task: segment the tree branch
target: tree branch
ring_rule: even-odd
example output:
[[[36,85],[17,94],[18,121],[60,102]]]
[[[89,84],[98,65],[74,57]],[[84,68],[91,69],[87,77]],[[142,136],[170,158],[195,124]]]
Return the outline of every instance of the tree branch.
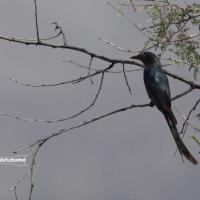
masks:
[[[35,16],[35,21],[36,31],[37,39],[37,43],[40,43],[39,31],[38,24],[37,9],[37,4],[36,0],[34,0]]]
[[[192,113],[196,108],[200,102],[200,100],[199,98],[189,112],[184,122],[180,133],[184,133],[183,132],[185,128],[188,123],[188,121]]]
[[[125,68],[124,64],[122,64],[124,77],[126,82],[126,84],[130,93],[131,95],[132,93],[132,92],[129,84],[127,78],[125,70]]]
[[[99,88],[94,99],[90,105],[84,109],[77,113],[71,116],[58,119],[54,120],[47,120],[36,118],[35,119],[25,118],[18,116],[13,115],[8,113],[0,113],[1,116],[6,116],[10,118],[27,122],[32,122],[49,123],[55,123],[64,121],[75,118],[76,117],[90,109],[95,103],[99,96],[100,92],[101,91],[104,77],[103,73],[102,72],[102,76]],[[184,96],[188,94],[194,90],[194,88],[190,87],[190,88],[184,91],[179,94],[178,94],[171,99],[173,101]],[[144,105],[148,105],[152,107],[150,104],[152,104],[150,103],[148,104],[139,104],[136,106],[135,104],[135,107],[143,107]],[[27,148],[30,146],[26,146],[25,149]],[[121,109],[125,109],[127,108],[123,108]],[[24,149],[20,150],[20,151],[24,150]],[[15,152],[13,153],[17,153],[19,152]]]

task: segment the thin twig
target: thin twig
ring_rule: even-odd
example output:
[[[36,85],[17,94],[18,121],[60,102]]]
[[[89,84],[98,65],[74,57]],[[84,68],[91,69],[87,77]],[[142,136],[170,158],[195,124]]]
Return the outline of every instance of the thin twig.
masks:
[[[61,34],[59,31],[58,33],[52,36],[51,36],[44,38],[40,38],[40,41],[46,41],[54,39],[59,37]],[[37,40],[35,39],[31,39],[21,38],[17,38],[20,40],[26,42],[30,42],[33,43],[31,42],[37,43]]]
[[[136,9],[134,5],[133,0],[130,0],[131,5],[133,9],[133,11],[136,11]]]
[[[32,198],[32,195],[34,187],[33,177],[34,169],[35,165],[36,167],[36,158],[39,150],[43,144],[43,142],[39,143],[32,155],[33,158],[32,159],[30,171],[30,181],[31,183],[29,195],[29,200],[33,199]]]
[[[193,88],[196,89],[200,89],[200,85],[195,83],[195,82],[188,80],[178,75],[174,74],[171,73],[165,70],[163,70],[167,75],[173,78],[185,83],[189,85]]]
[[[120,47],[113,43],[109,41],[104,39],[105,38],[99,37],[99,40],[102,41],[108,45],[120,51],[128,52],[137,53],[140,51],[134,51],[130,49],[125,49]]]
[[[15,200],[18,200],[17,192],[16,188],[17,189],[15,185],[14,190],[14,192]]]
[[[8,79],[18,84],[23,86],[36,87],[44,87],[55,86],[59,86],[71,83],[78,83],[89,78],[88,74],[87,76],[80,77],[80,78],[68,81],[66,81],[55,83],[44,84],[34,85],[29,83],[25,83],[13,78],[10,78]],[[178,75],[170,73],[169,71],[163,70],[167,75],[173,78],[185,83],[189,85],[193,88],[196,89],[200,89],[200,85],[192,81],[186,79]],[[92,77],[97,75],[103,72],[105,72],[109,71],[110,67],[108,67],[102,70],[99,70],[95,71],[95,73],[89,75]],[[129,60],[127,63],[125,60],[120,60],[123,62],[114,62],[114,64],[120,63],[123,64],[130,64]],[[136,64],[142,67],[144,66],[138,63]],[[113,61],[115,61],[114,59]],[[137,69],[136,71],[138,71]]]
[[[30,170],[31,176],[31,187],[29,196],[29,200],[31,200],[34,185],[33,182],[33,172],[35,164],[35,160],[38,152],[41,146],[46,143],[46,142],[52,138],[62,134],[67,133],[70,131],[74,130],[87,125],[94,122],[107,117],[115,114],[118,113],[131,109],[135,108],[144,107],[150,106],[150,104],[142,104],[134,105],[134,104],[127,107],[121,108],[105,114],[98,117],[96,117],[88,121],[85,121],[78,125],[70,127],[71,128],[66,128],[52,134],[51,135],[39,140],[38,140],[32,144],[28,146],[26,146],[26,148],[35,147],[33,146],[38,145],[33,155],[33,158],[31,166],[31,172]],[[102,76],[101,82],[103,83],[103,73]],[[24,148],[20,149],[22,150],[26,149]],[[20,150],[19,150],[15,152],[20,152]],[[102,85],[101,83],[100,85]],[[176,99],[175,97],[174,99]],[[101,86],[100,87],[101,89]]]
[[[37,9],[37,4],[36,0],[34,0],[35,16],[35,21],[36,31],[37,39],[37,43],[40,43],[39,30],[38,26],[38,22]]]
[[[55,86],[59,86],[71,83],[78,83],[87,79],[87,78],[95,76],[99,74],[104,73],[108,70],[110,70],[115,64],[116,63],[111,63],[109,66],[101,70],[96,71],[93,73],[89,75],[84,76],[79,78],[68,81],[59,82],[59,83],[44,84],[34,85],[29,83],[25,83],[17,80],[13,78],[9,78],[9,80],[13,81],[13,82],[23,86],[36,87],[44,87]]]
[[[141,29],[135,22],[126,15],[123,11],[119,9],[111,3],[110,2],[106,3],[111,6],[113,9],[119,13],[130,22],[133,26],[137,28],[137,30],[143,34],[145,35],[143,36],[146,36],[149,40],[153,39],[151,38],[143,31]]]
[[[20,149],[15,151],[15,153],[18,153],[25,150],[25,149],[32,148],[36,145],[37,145],[42,142],[45,142],[51,138],[58,135],[68,132],[72,130],[77,129],[86,125],[94,122],[100,120],[98,119],[102,119],[118,113],[122,112],[135,108],[140,108],[149,107],[150,105],[150,103],[146,103],[144,104],[133,104],[129,106],[121,108],[115,110],[102,115],[98,117],[96,117],[88,121],[85,121],[78,125],[70,127],[70,128],[63,129],[49,136],[42,139],[40,139],[31,144],[24,147]],[[172,98],[172,101],[178,98],[176,96]],[[183,92],[182,95],[186,94],[187,93]],[[182,96],[180,95],[176,95],[180,97]]]
[[[185,125],[182,133],[180,131],[180,134],[182,134],[182,138],[185,136],[189,123],[185,123],[187,124]]]
[[[125,70],[125,67],[123,63],[122,65],[123,69],[123,73],[126,83],[127,86],[130,93],[131,95],[132,93],[132,92],[129,84],[127,78]]]
[[[180,117],[185,121],[186,120],[186,116],[182,113],[173,105],[172,105],[175,110]],[[188,120],[187,122],[188,126],[189,124],[191,128],[195,131],[199,131],[200,129],[200,128],[196,127]]]
[[[94,83],[91,76],[91,68],[93,57],[92,55],[90,58],[90,60],[88,68],[88,75],[90,79],[91,83],[91,84],[95,84]]]
[[[65,62],[73,64],[78,67],[80,68],[87,69],[88,71],[88,67],[81,65],[81,64],[71,60],[67,61],[68,60],[63,60],[63,62]],[[115,74],[116,72],[116,74],[121,73],[123,73],[123,70],[117,70],[119,71],[115,70],[117,71],[112,70],[108,70],[103,73],[111,73]],[[139,68],[141,69],[126,70],[124,71],[128,73],[133,72],[141,71],[143,69]],[[102,69],[98,69],[90,68],[90,70],[96,72],[101,70]]]
[[[84,48],[73,46],[68,44],[67,46],[65,45],[58,45],[42,42],[40,40],[40,43],[23,40],[16,38],[11,38],[3,36],[0,36],[0,39],[3,40],[12,42],[27,45],[42,46],[46,47],[50,47],[54,49],[67,49],[79,52],[81,52],[87,55],[92,56],[106,62],[112,63],[114,62],[115,64],[119,63],[132,64],[143,67],[143,65],[137,62],[130,60],[114,59],[101,55],[99,55],[95,53]]]
[[[64,46],[67,46],[67,42],[64,31],[63,30],[61,26],[59,26],[57,22],[55,22],[51,23],[55,25],[55,30],[59,30],[59,34],[62,35],[63,41]]]
[[[191,86],[188,90],[186,90],[179,94],[175,96],[171,99],[172,101],[182,97],[188,94],[194,90]]]
[[[14,190],[16,190],[17,186],[24,181],[24,180],[30,173],[30,169],[28,169],[26,173],[18,180],[14,186],[12,186],[6,190],[2,191],[0,191],[0,194],[5,194]],[[15,194],[15,191],[14,192]]]
[[[46,120],[37,118],[33,119],[27,118],[23,118],[19,116],[15,116],[7,113],[0,113],[1,116],[5,116],[9,117],[13,119],[19,120],[27,122],[32,122],[49,123],[56,123],[64,121],[75,118],[76,117],[90,109],[92,107],[93,107],[96,101],[99,96],[100,92],[101,91],[104,77],[104,73],[102,73],[102,77],[100,83],[99,88],[96,94],[94,99],[90,105],[77,113],[73,115],[68,117],[64,117],[59,119],[53,120]],[[171,99],[173,101],[186,95],[193,91],[194,89],[190,87],[189,89],[184,91],[179,94],[178,94]],[[17,151],[13,152],[14,153],[18,153],[28,148],[30,148],[32,147],[28,145],[22,148]],[[141,105],[138,106],[142,106],[142,103]],[[32,146],[33,147],[35,144]]]
[[[200,99],[196,101],[196,102],[189,112],[184,122],[180,133],[184,133],[183,132],[185,128],[186,124],[188,124],[188,121],[192,113],[196,108],[200,102]]]
[[[101,91],[104,78],[104,72],[102,72],[102,74],[100,84],[94,99],[93,100],[88,106],[77,113],[73,115],[59,119],[53,120],[45,120],[37,118],[36,119],[24,118],[17,116],[12,115],[7,113],[0,113],[0,115],[8,116],[8,117],[19,120],[24,121],[31,122],[35,122],[52,123],[56,123],[66,121],[70,119],[72,119],[80,115],[88,110],[95,105],[95,103],[97,100],[99,96],[100,92]]]
[[[41,42],[40,43],[30,42],[25,41],[16,39],[17,38],[10,38],[2,36],[0,36],[0,39],[17,43],[19,43],[27,45],[37,45],[49,47],[55,48],[68,49],[84,53],[86,54],[107,62],[117,64],[129,64],[139,66],[143,68],[144,66],[141,64],[135,61],[119,59],[113,59],[100,55],[94,53],[89,51],[86,49],[78,47],[67,45],[68,46],[62,45],[55,45],[47,43]],[[200,89],[200,85],[186,79],[175,74],[165,71],[166,74],[178,80],[198,89]],[[47,84],[44,86],[55,86],[65,84],[69,82],[62,82],[64,83],[54,84]],[[35,87],[41,87],[42,85],[38,86],[32,86]],[[84,79],[88,78],[88,76],[83,78]],[[105,68],[105,70],[109,70],[107,69]],[[101,73],[102,71],[98,72]],[[98,74],[97,71],[96,73]],[[82,79],[81,77],[80,80]],[[29,86],[31,85],[26,85]],[[95,73],[94,75],[96,75]]]
[[[79,124],[80,125],[73,126],[69,128],[62,129],[59,131],[54,133],[49,136],[42,139],[38,140],[38,142],[44,142],[44,143],[50,139],[54,137],[73,130],[87,125],[94,122],[107,117],[118,113],[126,111],[130,109],[136,108],[140,108],[149,106],[151,104],[139,104],[137,105],[133,104],[127,107],[121,108],[108,113],[102,115],[94,118],[88,121],[85,121]],[[35,144],[37,143],[32,143]]]

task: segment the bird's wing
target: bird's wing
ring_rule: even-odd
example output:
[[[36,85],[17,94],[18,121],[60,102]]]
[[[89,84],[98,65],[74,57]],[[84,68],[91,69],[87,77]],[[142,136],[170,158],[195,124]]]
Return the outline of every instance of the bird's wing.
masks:
[[[159,110],[163,111],[163,108],[165,111],[165,107],[167,107],[171,109],[171,96],[169,87],[169,83],[166,75],[161,68],[150,68],[144,70],[144,81],[147,92],[149,97],[158,108]]]
[[[171,109],[171,97],[168,80],[166,74],[161,70],[163,69],[151,68],[153,69],[148,69],[144,71],[144,80],[147,92],[149,97],[157,107],[163,114],[168,116],[171,120],[171,123],[174,125],[178,124],[177,123],[177,121]]]

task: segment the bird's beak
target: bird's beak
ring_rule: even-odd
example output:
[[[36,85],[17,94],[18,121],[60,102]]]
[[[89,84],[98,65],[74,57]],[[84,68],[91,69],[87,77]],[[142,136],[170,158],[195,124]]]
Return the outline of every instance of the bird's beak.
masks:
[[[142,60],[141,59],[141,58],[140,54],[135,56],[129,57],[132,59]]]

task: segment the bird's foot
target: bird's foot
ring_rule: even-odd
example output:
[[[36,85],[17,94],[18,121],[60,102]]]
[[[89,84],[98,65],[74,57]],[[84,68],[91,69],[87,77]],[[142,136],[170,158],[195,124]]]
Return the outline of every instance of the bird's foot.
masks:
[[[155,105],[151,100],[150,105],[150,107],[153,107]]]

